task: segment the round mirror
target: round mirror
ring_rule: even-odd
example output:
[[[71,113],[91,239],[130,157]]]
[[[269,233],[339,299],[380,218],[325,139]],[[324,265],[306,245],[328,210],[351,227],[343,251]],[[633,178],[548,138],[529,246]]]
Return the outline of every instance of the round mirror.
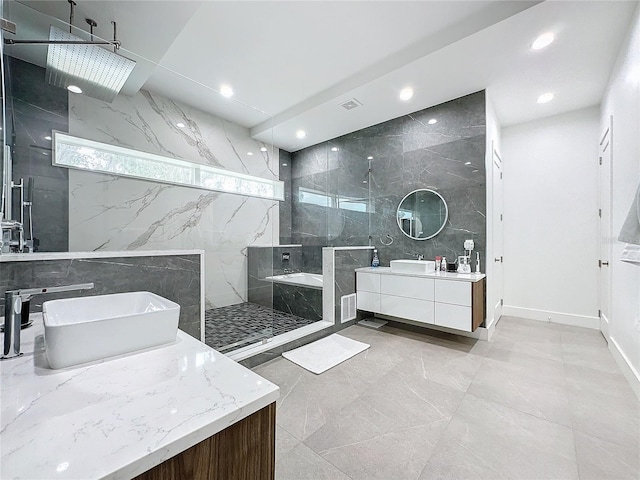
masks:
[[[445,226],[448,216],[448,210],[447,205],[443,197],[438,193],[429,189],[419,189],[409,193],[403,198],[398,207],[397,214],[397,222],[399,227],[406,236],[416,240],[424,240],[429,239],[437,235]]]

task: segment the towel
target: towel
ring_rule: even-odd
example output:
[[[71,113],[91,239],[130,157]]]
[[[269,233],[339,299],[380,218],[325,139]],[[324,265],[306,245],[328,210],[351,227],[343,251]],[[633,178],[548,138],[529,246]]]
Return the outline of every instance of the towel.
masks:
[[[637,191],[632,202],[630,210],[618,237],[619,241],[633,244],[640,245],[640,183],[637,190]]]

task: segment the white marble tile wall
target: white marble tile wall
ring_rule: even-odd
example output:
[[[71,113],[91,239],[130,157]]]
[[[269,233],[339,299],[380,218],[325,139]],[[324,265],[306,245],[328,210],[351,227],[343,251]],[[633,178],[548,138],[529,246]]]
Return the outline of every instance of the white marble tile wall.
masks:
[[[168,185],[113,176],[69,170],[69,247],[71,251],[118,250],[201,249],[205,251],[205,292],[207,309],[247,301],[246,245],[277,243],[279,232],[278,202],[236,195]],[[82,96],[70,96],[70,134],[81,137],[214,166],[271,179],[278,179],[278,150],[266,145],[268,152],[259,151],[263,144],[250,138],[248,130],[238,125],[142,90],[134,97],[119,96],[110,104]],[[185,128],[177,128],[177,122],[185,123]],[[247,151],[254,151],[254,156],[246,156]]]

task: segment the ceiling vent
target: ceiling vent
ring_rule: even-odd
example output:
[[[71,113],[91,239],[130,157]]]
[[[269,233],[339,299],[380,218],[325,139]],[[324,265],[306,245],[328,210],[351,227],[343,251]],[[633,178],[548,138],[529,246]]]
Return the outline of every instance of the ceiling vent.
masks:
[[[353,98],[349,100],[340,104],[341,106],[347,110],[351,110],[358,107],[362,105],[357,99]]]

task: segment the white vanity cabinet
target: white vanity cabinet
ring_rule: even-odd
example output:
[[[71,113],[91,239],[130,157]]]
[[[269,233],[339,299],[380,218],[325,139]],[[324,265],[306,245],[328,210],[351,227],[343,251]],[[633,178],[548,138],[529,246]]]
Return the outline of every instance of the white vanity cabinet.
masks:
[[[430,324],[434,324],[434,280],[429,278],[416,277],[401,275],[379,275],[381,284],[380,293],[380,306],[379,313],[408,319],[419,322]]]
[[[484,320],[485,275],[475,274],[437,273],[421,274],[405,274],[392,272],[389,268],[380,267],[376,268],[365,268],[356,270],[357,309],[362,310],[412,321],[422,324],[440,326],[470,332],[475,330]]]

